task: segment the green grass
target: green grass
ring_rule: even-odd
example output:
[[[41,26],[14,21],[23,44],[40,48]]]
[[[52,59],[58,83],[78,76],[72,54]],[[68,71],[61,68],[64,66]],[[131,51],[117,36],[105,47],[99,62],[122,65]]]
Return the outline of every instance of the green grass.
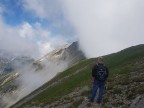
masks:
[[[113,88],[113,93],[116,94],[121,94],[122,93],[122,89],[120,88]]]
[[[50,81],[42,86],[41,88],[37,89],[34,93],[38,90],[42,89],[46,87],[52,83],[57,81],[71,74],[72,76],[67,79],[66,79],[54,86],[49,87],[47,90],[41,93],[28,102],[22,106],[28,105],[32,106],[35,105],[37,106],[41,104],[46,105],[52,102],[60,99],[61,97],[66,95],[70,93],[76,89],[78,87],[82,87],[86,85],[90,87],[91,87],[91,69],[94,64],[95,64],[96,60],[96,58],[91,58],[93,59],[88,59],[80,61],[80,62],[68,69],[63,72],[60,73]],[[113,89],[113,86],[117,84],[125,85],[130,83],[130,81],[128,75],[131,72],[135,71],[139,69],[144,69],[144,66],[142,65],[133,64],[143,59],[144,59],[144,45],[140,45],[138,46],[132,47],[113,54],[104,56],[105,62],[106,64],[109,68],[110,73],[108,81],[109,81],[108,87],[108,91],[109,90]],[[122,76],[120,82],[117,78],[115,82],[114,79],[117,74],[121,74]],[[84,68],[85,66],[86,68],[86,69],[81,71],[78,73],[74,75],[72,75],[73,73],[80,69]],[[121,89],[118,89],[118,88],[113,91],[119,94],[120,92],[121,94]],[[139,81],[143,80],[144,79],[138,80],[140,79],[134,79],[132,80]],[[138,89],[139,91],[137,92],[143,92],[143,89]],[[128,98],[131,97],[132,93],[131,95],[130,93]],[[84,93],[84,95],[87,95],[87,93]]]
[[[144,93],[144,84],[136,86],[135,87],[127,91],[126,96],[128,100],[134,99],[136,96]]]
[[[72,104],[69,108],[76,108],[82,103],[83,99],[82,98],[78,100],[77,100],[74,102]]]
[[[144,77],[142,76],[138,77],[136,77],[131,80],[134,82],[144,82]]]
[[[71,92],[77,87],[84,86],[82,85],[87,85],[87,82],[89,81],[85,80],[90,78],[90,75],[87,75],[90,73],[87,73],[91,70],[88,69],[86,70],[81,72],[75,76],[73,78],[73,76],[68,79],[64,82],[57,85],[53,87],[48,88],[47,90],[42,93],[38,95],[28,103],[32,103],[33,102],[37,104],[35,105],[39,105],[41,103],[46,104],[51,103],[51,102],[61,98],[63,96]]]
[[[86,60],[83,60],[79,62],[80,63],[73,66],[74,67],[69,68],[62,72],[61,72],[57,75],[51,80],[47,83],[45,84],[40,88],[39,89],[45,88],[46,87],[52,83],[58,81],[58,80],[63,78],[76,72],[76,71],[85,67],[88,66],[88,68],[92,68],[92,67],[96,61],[95,59],[90,59]]]

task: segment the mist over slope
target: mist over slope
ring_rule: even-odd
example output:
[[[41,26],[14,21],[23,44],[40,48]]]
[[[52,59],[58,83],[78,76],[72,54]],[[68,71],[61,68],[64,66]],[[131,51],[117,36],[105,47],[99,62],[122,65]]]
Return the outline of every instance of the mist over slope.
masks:
[[[24,61],[22,62],[23,63],[17,62],[17,66],[19,66],[19,68],[10,74],[9,74],[1,79],[2,82],[6,82],[6,84],[0,86],[2,86],[2,90],[0,92],[1,95],[3,95],[1,99],[0,106],[3,107],[8,107],[12,104],[13,104],[23,97],[27,95],[48,81],[52,78],[57,74],[73,64],[78,61],[85,58],[85,57],[81,50],[80,50],[77,42],[71,43],[73,44],[63,46],[49,53],[43,57],[38,60],[32,62],[28,64],[28,63],[24,65],[26,57],[24,58],[15,58],[15,60],[20,61]],[[8,79],[10,80],[7,80]]]
[[[88,96],[90,95],[91,91],[92,84],[91,83],[91,70],[92,66],[96,63],[96,58],[92,58],[94,59],[86,59],[79,62],[79,63],[68,69],[59,74],[40,88],[14,105],[10,108],[31,108],[35,107],[44,108],[54,107],[57,108],[61,107],[70,108],[72,107],[77,108],[96,108],[97,104],[94,103],[92,104],[88,102]],[[108,66],[110,71],[110,75],[108,81],[108,87],[106,91],[105,90],[104,98],[103,102],[101,106],[103,108],[113,108],[111,107],[117,108],[121,107],[123,108],[127,107],[134,108],[138,108],[143,107],[144,93],[144,45],[142,44],[143,45],[133,46],[131,47],[123,50],[119,52],[104,56],[105,62],[107,66]]]

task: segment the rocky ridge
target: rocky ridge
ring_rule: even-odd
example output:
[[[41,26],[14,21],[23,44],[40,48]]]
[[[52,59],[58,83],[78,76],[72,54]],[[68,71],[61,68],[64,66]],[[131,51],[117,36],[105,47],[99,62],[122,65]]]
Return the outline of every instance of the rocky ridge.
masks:
[[[61,64],[59,63],[67,62],[68,65],[70,65],[80,60],[85,58],[84,54],[79,48],[78,42],[73,42],[73,43],[69,45],[69,44],[64,45],[59,48],[54,50],[38,60],[35,62],[39,62],[42,63],[47,61],[52,62],[57,65]]]

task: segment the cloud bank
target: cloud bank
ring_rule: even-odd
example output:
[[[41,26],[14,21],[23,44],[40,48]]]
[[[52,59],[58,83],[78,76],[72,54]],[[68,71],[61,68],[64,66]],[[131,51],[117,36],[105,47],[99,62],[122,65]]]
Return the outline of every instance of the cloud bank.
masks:
[[[65,17],[63,10],[63,5],[61,1],[62,0],[23,0],[23,6],[25,9],[25,11],[27,11],[32,14],[36,17],[40,18],[42,20],[47,20],[48,22],[47,26],[49,26],[49,29],[53,32],[60,34],[65,38],[69,39],[70,41],[72,40],[76,40],[72,38],[75,38],[75,32],[73,27],[67,19],[67,17]]]
[[[5,10],[3,9],[5,8],[0,7],[0,49],[2,49],[8,51],[17,55],[22,55],[29,56],[34,58],[38,58],[51,51],[60,46],[64,44],[66,44],[68,39],[64,38],[61,34],[55,34],[54,37],[52,32],[49,28],[45,27],[45,29],[40,22],[36,22],[32,24],[28,23],[30,22],[23,21],[23,23],[15,26],[9,25],[5,23],[3,15],[2,15]]]
[[[18,76],[15,80],[15,83],[14,83],[17,87],[17,89],[15,91],[6,93],[5,94],[1,96],[0,106],[4,108],[8,108],[12,105],[14,104],[21,99],[28,95],[35,90],[44,84],[55,76],[60,72],[62,72],[66,67],[67,69],[67,62],[64,62],[58,65],[55,63],[50,62],[45,58],[46,61],[43,61],[41,65],[45,64],[44,65],[43,68],[36,71],[36,68],[32,65],[26,65],[26,66],[21,68],[17,70],[19,74],[19,78]],[[53,68],[54,67],[56,68]]]
[[[65,15],[73,25],[75,29],[78,36],[79,41],[82,48],[88,57],[94,57],[111,53],[118,51],[122,49],[130,46],[144,43],[144,30],[143,32],[144,24],[144,11],[143,13],[144,7],[144,1],[142,0],[62,0],[63,5],[64,9]]]
[[[54,49],[58,46],[66,43],[70,41],[74,41],[78,39],[81,47],[87,56],[88,57],[94,57],[111,53],[116,52],[120,50],[130,46],[144,43],[143,34],[144,34],[143,29],[144,23],[143,18],[144,20],[143,4],[144,4],[142,0],[101,0],[103,1],[95,0],[53,0],[55,1],[49,0],[24,0],[20,2],[23,7],[24,11],[31,14],[34,18],[38,18],[39,20],[32,24],[26,21],[22,24],[16,27],[7,26],[2,19],[2,14],[1,17],[1,26],[2,30],[0,31],[2,35],[13,35],[13,38],[16,37],[23,41],[27,41],[25,46],[30,46],[34,49],[36,49],[32,47],[36,47],[40,50],[37,52],[41,55]],[[16,46],[21,46],[22,50],[24,45],[19,45],[26,42],[19,41],[15,42],[15,41],[8,46],[12,46],[12,44],[20,42],[20,44],[16,44]],[[4,40],[16,40],[18,39],[11,39],[10,36]],[[42,23],[45,23],[46,19],[47,25],[45,28]],[[1,46],[5,46],[6,41],[3,41]],[[27,48],[23,50],[23,52],[29,52]],[[0,9],[0,14],[4,11],[1,7]],[[8,48],[6,49],[12,49]]]
[[[20,37],[18,30],[19,32],[19,28],[15,27],[11,27],[5,24],[1,21],[0,22],[0,49],[3,49],[18,55],[21,54],[29,56],[29,55],[36,56],[38,54],[37,47],[36,45],[29,40],[25,38]],[[31,49],[35,50],[36,52],[35,54],[33,53]]]

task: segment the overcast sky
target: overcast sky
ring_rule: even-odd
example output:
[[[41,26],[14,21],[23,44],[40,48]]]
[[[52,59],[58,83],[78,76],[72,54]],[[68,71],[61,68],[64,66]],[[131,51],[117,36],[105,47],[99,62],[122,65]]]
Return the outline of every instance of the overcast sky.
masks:
[[[80,42],[80,46],[88,57],[95,57],[111,53],[116,52],[130,46],[144,43],[144,1],[142,0],[2,0],[0,3],[0,48],[19,53],[26,53],[26,55],[39,56],[48,52],[56,48],[61,45],[77,40]]]

